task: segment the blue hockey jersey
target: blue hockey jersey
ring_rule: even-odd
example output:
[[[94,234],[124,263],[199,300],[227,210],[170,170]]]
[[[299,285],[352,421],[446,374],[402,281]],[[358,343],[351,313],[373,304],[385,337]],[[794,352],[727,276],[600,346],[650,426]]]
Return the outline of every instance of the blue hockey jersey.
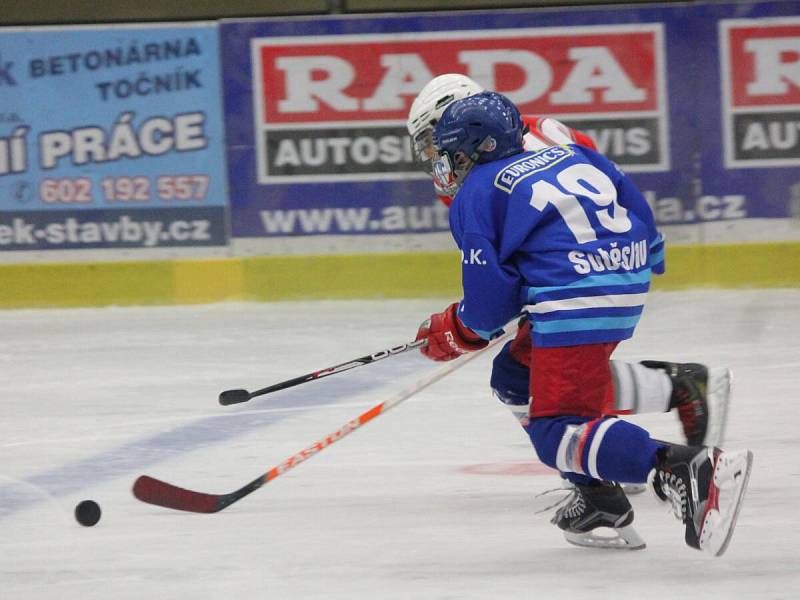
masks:
[[[619,341],[630,337],[641,315],[652,273],[664,272],[663,239],[656,228],[651,209],[639,191],[615,165],[598,153],[576,145],[556,146],[474,166],[450,208],[450,228],[462,255],[462,280],[464,296],[458,311],[462,322],[487,339],[524,309],[529,311],[534,345],[549,347]]]

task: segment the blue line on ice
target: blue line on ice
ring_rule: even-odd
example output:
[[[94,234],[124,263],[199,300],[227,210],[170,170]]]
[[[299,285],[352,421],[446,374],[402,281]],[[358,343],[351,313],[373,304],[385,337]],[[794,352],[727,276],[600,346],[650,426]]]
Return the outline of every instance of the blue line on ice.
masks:
[[[68,464],[58,464],[45,471],[34,474],[18,483],[0,485],[0,520],[40,503],[48,497],[63,497],[119,477],[131,476],[131,482],[146,467],[267,427],[276,425],[297,413],[291,410],[253,411],[257,418],[244,418],[243,413],[250,411],[233,409],[229,414],[202,418],[191,423],[136,440]],[[248,407],[278,409],[294,408],[311,410],[322,405],[333,405],[359,393],[380,388],[384,381],[361,377],[349,378],[346,374],[341,378],[315,382],[251,401]],[[254,464],[254,478],[260,470],[266,471],[272,464]],[[396,372],[409,371],[414,365],[404,366],[395,362]],[[298,450],[315,440],[298,440]],[[324,386],[324,394],[312,392]],[[341,423],[331,423],[331,430]],[[312,404],[303,405],[303,398]],[[374,404],[382,399],[376,395]]]

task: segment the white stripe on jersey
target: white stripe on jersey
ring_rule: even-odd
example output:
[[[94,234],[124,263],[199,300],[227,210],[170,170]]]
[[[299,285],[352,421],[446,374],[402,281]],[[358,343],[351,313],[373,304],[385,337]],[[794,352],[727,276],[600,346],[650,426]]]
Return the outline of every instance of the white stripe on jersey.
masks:
[[[532,305],[525,305],[525,310],[531,313],[546,313],[564,310],[577,310],[589,308],[600,308],[627,307],[643,305],[648,294],[643,293],[641,294],[627,294],[581,297],[559,300],[546,301]]]

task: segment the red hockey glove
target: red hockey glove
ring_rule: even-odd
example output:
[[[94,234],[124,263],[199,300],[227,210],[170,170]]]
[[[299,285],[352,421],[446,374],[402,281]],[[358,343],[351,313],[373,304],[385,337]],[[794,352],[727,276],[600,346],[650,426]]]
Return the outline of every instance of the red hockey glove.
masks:
[[[488,341],[482,339],[462,323],[456,313],[459,303],[454,303],[442,312],[434,314],[420,326],[416,339],[427,339],[427,345],[421,348],[422,354],[433,361],[448,361],[457,358],[462,354],[481,349],[488,345]]]

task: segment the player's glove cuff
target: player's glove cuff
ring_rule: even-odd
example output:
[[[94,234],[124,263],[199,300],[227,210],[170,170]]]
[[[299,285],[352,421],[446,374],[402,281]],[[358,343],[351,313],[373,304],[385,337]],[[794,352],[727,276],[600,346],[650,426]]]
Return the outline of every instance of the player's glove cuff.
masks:
[[[427,357],[436,361],[446,361],[454,359],[465,353],[482,349],[488,345],[488,341],[484,340],[461,322],[457,315],[458,303],[454,303],[441,313],[434,314],[420,326],[416,339],[427,339],[427,345],[421,348],[421,352]]]

